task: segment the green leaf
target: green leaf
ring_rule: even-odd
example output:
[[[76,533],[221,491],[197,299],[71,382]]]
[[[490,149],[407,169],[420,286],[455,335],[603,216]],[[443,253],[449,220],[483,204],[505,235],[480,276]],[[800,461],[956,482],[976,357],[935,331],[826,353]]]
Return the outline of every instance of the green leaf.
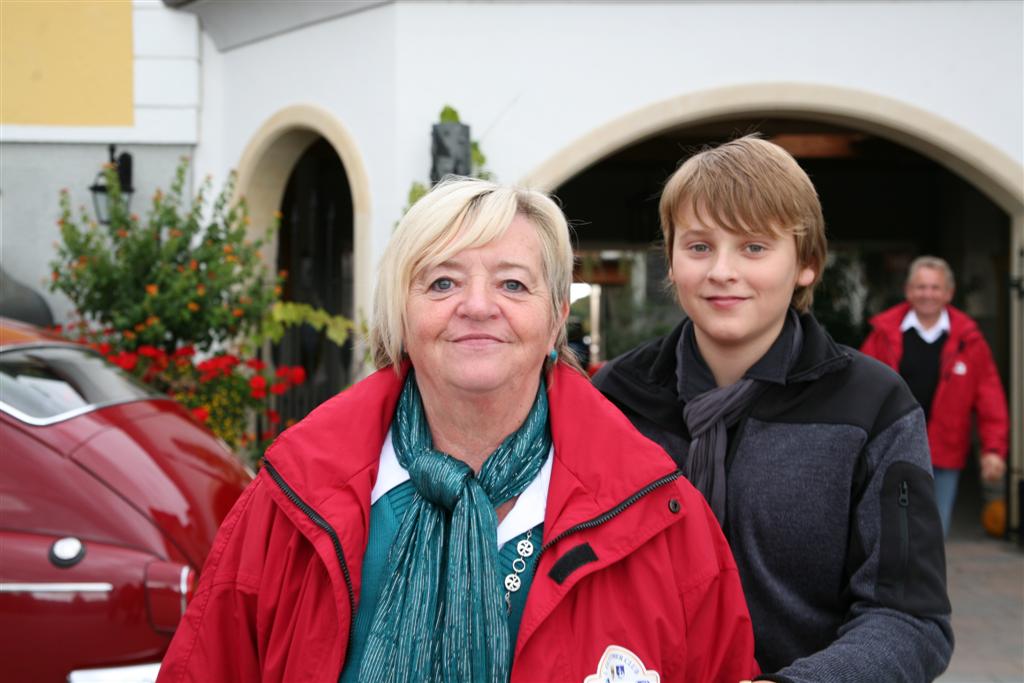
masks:
[[[440,123],[460,123],[460,118],[458,113],[454,108],[446,104],[440,113]]]

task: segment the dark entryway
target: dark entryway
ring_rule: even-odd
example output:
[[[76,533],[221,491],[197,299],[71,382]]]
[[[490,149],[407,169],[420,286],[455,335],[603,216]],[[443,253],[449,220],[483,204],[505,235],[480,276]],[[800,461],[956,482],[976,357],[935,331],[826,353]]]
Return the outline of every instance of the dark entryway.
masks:
[[[957,276],[956,304],[975,318],[990,342],[1005,383],[1009,370],[1009,215],[971,185],[936,162],[890,140],[857,130],[814,122],[787,119],[741,120],[717,122],[671,131],[637,143],[585,169],[555,190],[575,230],[582,266],[580,278],[586,282],[588,269],[603,278],[602,321],[607,346],[604,359],[622,350],[616,337],[652,336],[678,317],[678,309],[664,285],[665,271],[657,209],[661,186],[682,161],[708,144],[717,144],[755,130],[791,151],[808,173],[822,198],[830,249],[830,264],[816,296],[816,311],[839,341],[857,346],[862,341],[867,317],[902,299],[903,278],[910,260],[920,254],[934,254],[949,261]]]
[[[599,300],[600,359],[609,359],[640,342],[670,330],[679,320],[680,311],[664,284],[666,274],[657,209],[661,186],[682,160],[709,144],[715,144],[755,131],[788,149],[810,175],[823,202],[831,259],[815,301],[815,312],[838,341],[858,347],[867,331],[867,318],[903,298],[903,283],[909,261],[921,254],[934,254],[949,261],[958,279],[954,304],[976,319],[992,348],[1005,388],[1009,388],[1010,340],[1010,217],[977,189],[935,161],[889,139],[858,130],[806,120],[749,118],[725,120],[669,131],[631,145],[585,169],[555,191],[575,229],[581,265],[577,278],[601,284]],[[970,528],[978,528],[981,501],[974,462],[963,474],[956,512]],[[573,315],[589,324],[592,302],[583,299],[573,305]]]
[[[351,318],[353,314],[353,205],[348,179],[339,156],[328,142],[321,137],[300,156],[288,181],[282,202],[277,267],[289,273],[282,296],[282,300],[303,303]],[[306,370],[308,381],[283,397],[278,409],[285,419],[301,419],[314,407],[346,387],[351,382],[352,362],[352,343],[339,347],[308,325],[289,330],[273,351],[273,359],[276,365],[302,365]]]

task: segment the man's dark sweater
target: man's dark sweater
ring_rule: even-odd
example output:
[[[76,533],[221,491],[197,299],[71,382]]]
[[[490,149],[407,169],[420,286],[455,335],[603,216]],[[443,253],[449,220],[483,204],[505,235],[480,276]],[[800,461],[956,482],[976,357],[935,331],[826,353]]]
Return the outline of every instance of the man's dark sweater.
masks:
[[[767,680],[803,682],[834,681],[931,681],[946,668],[953,648],[941,526],[935,507],[923,413],[900,378],[885,366],[831,340],[810,314],[799,317],[803,338],[801,355],[787,374],[776,373],[779,350],[774,347],[751,371],[768,386],[729,435],[725,531],[736,558],[754,625],[757,657]],[[650,438],[662,445],[682,466],[691,440],[683,423],[676,368],[681,325],[675,331],[611,361],[594,379],[596,385]]]

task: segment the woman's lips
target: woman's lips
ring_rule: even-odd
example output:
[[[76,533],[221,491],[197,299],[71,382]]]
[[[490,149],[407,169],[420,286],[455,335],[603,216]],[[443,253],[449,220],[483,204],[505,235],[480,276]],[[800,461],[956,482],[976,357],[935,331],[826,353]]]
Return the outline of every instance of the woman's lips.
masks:
[[[471,347],[484,347],[502,343],[501,339],[491,335],[483,334],[469,334],[457,337],[453,341],[458,344]]]

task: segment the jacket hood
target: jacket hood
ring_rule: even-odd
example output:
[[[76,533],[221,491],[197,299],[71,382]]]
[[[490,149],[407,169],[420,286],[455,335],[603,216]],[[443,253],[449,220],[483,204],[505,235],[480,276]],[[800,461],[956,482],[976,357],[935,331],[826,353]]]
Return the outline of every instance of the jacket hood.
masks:
[[[545,536],[551,538],[563,529],[602,514],[653,481],[675,472],[675,465],[663,450],[636,431],[626,417],[596,390],[587,379],[571,368],[558,364],[548,379],[549,415],[555,453],[547,506]],[[333,507],[353,495],[367,503],[377,474],[380,453],[408,368],[406,364],[397,375],[392,367],[383,369],[323,404],[279,437],[267,452],[267,459],[288,485],[304,502],[331,520]],[[618,453],[629,453],[629,467],[612,465],[608,459]]]

